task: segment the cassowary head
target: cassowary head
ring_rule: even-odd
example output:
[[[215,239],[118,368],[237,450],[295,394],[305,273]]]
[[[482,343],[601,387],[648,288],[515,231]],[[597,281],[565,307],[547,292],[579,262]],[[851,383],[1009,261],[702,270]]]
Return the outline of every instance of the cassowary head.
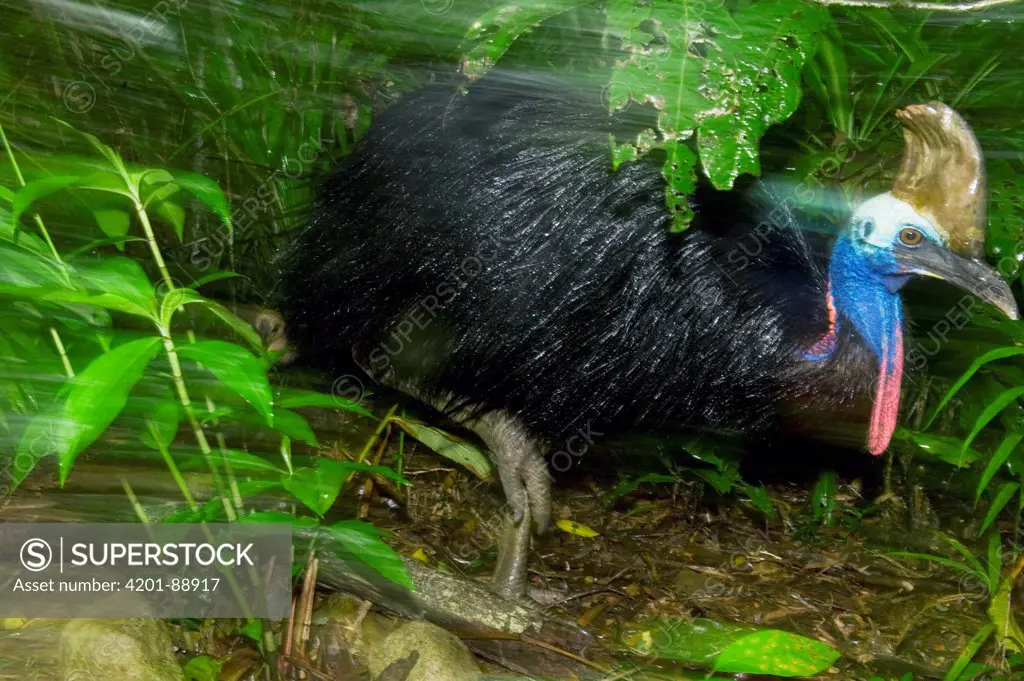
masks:
[[[1011,291],[999,274],[980,260],[984,243],[985,183],[983,157],[976,139],[965,121],[948,106],[936,102],[910,106],[896,113],[904,128],[905,148],[901,167],[891,190],[860,204],[835,244],[830,264],[828,306],[833,326],[808,355],[814,360],[828,356],[835,347],[839,326],[848,322],[878,358],[879,367],[867,447],[874,455],[886,450],[895,428],[899,405],[903,355],[903,316],[899,290],[915,274],[941,279],[998,308],[1011,319],[1018,319],[1018,310]]]

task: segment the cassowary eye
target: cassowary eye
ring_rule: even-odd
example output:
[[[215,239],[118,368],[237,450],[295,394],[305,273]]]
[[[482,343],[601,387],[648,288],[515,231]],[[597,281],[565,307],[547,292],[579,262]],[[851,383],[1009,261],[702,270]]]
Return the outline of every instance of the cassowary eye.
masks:
[[[916,246],[920,244],[924,237],[922,232],[916,229],[909,227],[902,229],[899,234],[899,238],[902,244],[909,246]]]

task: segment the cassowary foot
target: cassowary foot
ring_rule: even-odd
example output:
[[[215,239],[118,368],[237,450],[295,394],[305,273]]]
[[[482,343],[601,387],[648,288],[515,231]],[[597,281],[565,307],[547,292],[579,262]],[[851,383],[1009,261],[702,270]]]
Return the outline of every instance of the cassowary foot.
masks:
[[[538,533],[544,533],[550,520],[551,510],[551,480],[538,442],[519,422],[516,418],[502,412],[492,412],[469,425],[487,445],[498,472],[508,506],[499,544],[498,559],[492,581],[492,590],[501,596],[517,600],[525,599],[527,591],[527,565],[530,551],[532,526],[536,525]]]

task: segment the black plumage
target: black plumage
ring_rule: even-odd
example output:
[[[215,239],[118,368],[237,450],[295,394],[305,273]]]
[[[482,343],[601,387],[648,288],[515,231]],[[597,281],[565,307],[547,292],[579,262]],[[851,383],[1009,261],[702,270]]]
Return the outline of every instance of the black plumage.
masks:
[[[323,184],[308,225],[282,259],[285,316],[300,356],[329,371],[345,373],[353,357],[373,375],[436,403],[512,413],[538,438],[557,443],[588,424],[602,434],[683,427],[750,432],[773,427],[810,407],[829,411],[867,391],[878,369],[853,336],[844,337],[844,348],[829,360],[809,363],[801,355],[827,327],[824,249],[799,229],[795,214],[773,198],[756,200],[757,190],[718,192],[706,189],[694,195],[695,224],[683,234],[671,234],[658,156],[611,169],[610,133],[635,131],[646,122],[638,106],[633,120],[609,117],[596,89],[561,77],[495,71],[461,95],[453,87],[435,86],[405,97],[382,114],[353,152]]]

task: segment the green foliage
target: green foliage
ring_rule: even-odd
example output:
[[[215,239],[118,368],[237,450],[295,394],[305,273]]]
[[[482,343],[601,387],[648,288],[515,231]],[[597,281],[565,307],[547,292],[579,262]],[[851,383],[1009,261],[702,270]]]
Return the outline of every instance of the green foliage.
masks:
[[[730,13],[724,3],[711,0],[677,2],[666,0],[640,4],[627,0],[613,0],[608,6],[609,30],[622,37],[628,56],[617,64],[610,81],[609,98],[612,109],[620,109],[632,102],[653,103],[658,112],[657,143],[650,145],[653,133],[645,134],[633,144],[638,155],[657,147],[665,150],[666,160],[663,169],[669,206],[676,218],[676,229],[684,229],[692,217],[686,198],[694,190],[697,156],[683,144],[697,134],[700,161],[708,178],[719,188],[729,188],[741,173],[760,174],[759,142],[770,125],[783,121],[795,111],[801,97],[800,76],[804,63],[816,50],[821,33],[830,20],[825,8],[797,0],[772,0],[744,5]]]
[[[839,651],[818,641],[780,630],[755,628],[703,619],[696,619],[691,621],[654,621],[626,634],[624,641],[631,651],[644,655],[710,667],[713,672],[741,674],[765,674],[784,677],[813,676],[830,667],[840,656]]]
[[[407,483],[390,469],[321,458],[316,466],[293,468],[289,442],[293,438],[316,447],[316,439],[304,418],[289,407],[324,406],[324,395],[290,390],[277,405],[267,374],[270,364],[255,330],[223,306],[188,288],[177,287],[169,273],[146,208],[182,190],[193,195],[216,212],[230,231],[231,222],[228,201],[215,182],[195,174],[130,166],[92,134],[82,136],[106,163],[83,173],[54,176],[23,183],[19,190],[4,192],[12,210],[3,214],[0,247],[11,265],[0,271],[0,298],[27,306],[42,320],[54,316],[55,311],[73,311],[93,324],[60,332],[51,325],[48,331],[67,377],[53,395],[49,406],[35,411],[22,400],[7,399],[6,407],[24,416],[18,447],[8,464],[12,492],[47,454],[57,456],[60,484],[66,483],[78,455],[99,439],[129,407],[129,399],[144,380],[149,388],[161,384],[156,403],[143,408],[146,427],[139,435],[143,445],[160,451],[189,508],[166,518],[165,522],[238,520],[238,503],[252,495],[279,486],[320,518],[328,512],[352,472],[377,474]],[[38,205],[70,190],[110,193],[128,200],[128,220],[122,223],[103,210],[99,228],[110,240],[82,249],[73,263],[61,256],[41,217],[33,216],[39,236],[19,230],[19,221]],[[281,449],[287,471],[249,452],[229,450],[219,438],[217,451],[210,446],[205,429],[228,417],[244,421],[251,409],[260,425],[282,432]],[[408,585],[404,566],[370,525],[348,523],[325,528],[386,577]],[[200,507],[180,471],[189,463],[171,453],[182,421],[191,429],[204,464],[211,472],[218,494]],[[221,340],[181,340],[174,331],[173,318],[191,304],[206,308],[253,348]],[[63,340],[92,335],[94,326],[114,330],[112,313],[140,319],[150,330],[127,341],[109,342],[127,334],[99,335],[99,352],[88,355],[82,369],[76,371]],[[139,225],[162,284],[155,287],[137,261],[121,256],[84,258],[86,253],[107,244],[121,245],[133,223]],[[346,400],[332,400],[329,406],[369,416],[367,410]],[[196,679],[216,672],[193,660]],[[15,394],[32,390],[31,381],[14,382]],[[206,371],[217,381],[185,381]],[[196,391],[205,397],[205,412],[193,401]],[[180,238],[180,222],[172,218],[172,230]],[[161,353],[167,368],[152,366]],[[236,473],[247,475],[243,484],[233,477]]]
[[[1000,538],[997,533],[989,533],[985,563],[975,556],[971,549],[952,537],[940,535],[959,558],[955,559],[942,556],[909,552],[893,552],[892,555],[928,561],[962,573],[976,580],[984,589],[989,601],[988,613],[989,621],[974,635],[947,674],[946,679],[957,679],[989,637],[994,635],[998,644],[1015,653],[1024,653],[1024,634],[1014,616],[1011,607],[1011,591],[1017,575],[1012,569],[1006,575],[1002,574],[1003,559]]]

